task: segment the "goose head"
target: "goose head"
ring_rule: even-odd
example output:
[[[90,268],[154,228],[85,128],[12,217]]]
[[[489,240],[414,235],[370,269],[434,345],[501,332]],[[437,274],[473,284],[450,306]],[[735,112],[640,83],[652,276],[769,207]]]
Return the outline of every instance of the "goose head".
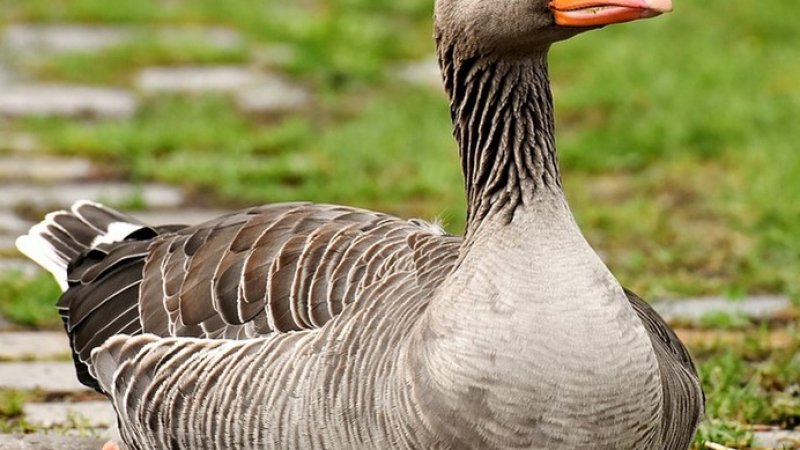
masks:
[[[437,38],[458,42],[458,46],[465,50],[483,54],[499,53],[508,54],[528,54],[546,49],[554,42],[566,39],[582,32],[608,25],[653,17],[672,10],[671,0],[437,0],[435,11],[435,25]]]

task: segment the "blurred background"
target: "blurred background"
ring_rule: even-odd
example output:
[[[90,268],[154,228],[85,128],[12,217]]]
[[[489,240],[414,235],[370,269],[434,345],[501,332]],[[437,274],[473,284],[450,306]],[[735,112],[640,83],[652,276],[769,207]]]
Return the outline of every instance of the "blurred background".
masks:
[[[49,211],[85,197],[113,205],[155,222],[194,222],[228,210],[266,202],[305,200],[361,206],[408,217],[443,220],[450,232],[461,233],[464,220],[464,201],[456,147],[451,137],[447,102],[440,85],[431,36],[433,0],[115,0],[0,0],[0,329],[59,327],[53,304],[58,295],[55,283],[18,258],[12,240]],[[568,198],[585,234],[623,284],[650,299],[723,298],[734,313],[714,313],[697,320],[674,319],[699,360],[709,398],[709,417],[702,436],[743,448],[752,444],[752,423],[790,429],[800,424],[800,332],[797,324],[800,295],[800,37],[796,2],[675,1],[675,12],[659,18],[590,32],[554,47],[551,58],[560,158]],[[0,431],[20,426],[19,414],[5,414],[0,385]],[[780,313],[740,314],[735,305],[745,303],[755,309],[778,302]]]

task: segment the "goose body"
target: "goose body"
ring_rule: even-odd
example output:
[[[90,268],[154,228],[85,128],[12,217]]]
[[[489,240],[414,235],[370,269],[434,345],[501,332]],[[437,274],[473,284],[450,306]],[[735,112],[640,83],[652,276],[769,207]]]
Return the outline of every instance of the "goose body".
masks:
[[[668,9],[668,0],[621,0],[617,3],[568,0],[440,0],[436,7],[437,47],[458,141],[468,200],[466,236],[451,236],[435,225],[354,208],[306,203],[272,204],[233,213],[202,224],[153,227],[98,204],[82,201],[68,210],[52,213],[18,240],[18,248],[55,274],[65,291],[58,305],[68,331],[79,380],[109,396],[117,412],[123,445],[129,449],[543,449],[686,450],[703,412],[703,392],[687,350],[664,322],[642,299],[622,288],[582,236],[564,197],[555,153],[554,130],[546,57],[550,44],[599,25],[652,16]],[[600,6],[600,13],[589,16],[585,9]]]

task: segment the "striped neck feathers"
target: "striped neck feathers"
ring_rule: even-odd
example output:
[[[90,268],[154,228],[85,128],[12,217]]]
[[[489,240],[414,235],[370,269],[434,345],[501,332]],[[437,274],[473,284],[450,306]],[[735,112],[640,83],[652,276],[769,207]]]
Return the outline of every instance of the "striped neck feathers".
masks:
[[[450,102],[454,136],[458,142],[468,204],[466,239],[470,239],[481,223],[496,217],[509,223],[520,209],[555,192],[561,198],[561,181],[555,149],[553,107],[548,74],[546,49],[531,55],[517,57],[499,58],[485,55],[465,56],[454,40],[446,41],[439,36],[437,44],[439,61]]]

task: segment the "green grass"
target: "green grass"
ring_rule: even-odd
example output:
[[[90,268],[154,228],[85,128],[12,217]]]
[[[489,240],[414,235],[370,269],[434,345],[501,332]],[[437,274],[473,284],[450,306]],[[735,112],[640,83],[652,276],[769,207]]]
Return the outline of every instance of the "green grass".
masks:
[[[371,98],[364,110],[334,126],[326,126],[325,122],[336,118],[291,117],[268,125],[255,124],[237,113],[227,99],[217,96],[191,97],[162,97],[145,102],[139,116],[132,120],[75,123],[61,119],[34,120],[27,124],[54,151],[72,154],[88,154],[105,160],[125,176],[135,180],[156,180],[182,184],[197,192],[211,192],[228,203],[242,205],[266,201],[283,201],[307,199],[377,208],[404,215],[428,217],[439,214],[460,227],[463,222],[463,203],[455,153],[448,130],[446,104],[422,90],[409,89],[402,92],[386,91]],[[406,129],[408,133],[396,133],[396,129]]]
[[[0,387],[0,433],[8,434],[51,433],[83,436],[98,437],[98,429],[92,428],[88,419],[80,414],[69,414],[65,423],[45,428],[39,424],[29,422],[24,415],[24,404],[34,402],[64,401],[64,398],[60,398],[37,389],[31,390],[23,390]],[[101,397],[97,394],[80,393],[64,396],[62,393],[61,397],[72,397],[78,400],[97,400]]]
[[[42,328],[51,329],[60,328],[61,321],[55,308],[55,304],[60,296],[61,292],[56,283],[49,274],[41,273],[35,276],[29,276],[13,271],[0,273],[0,315],[21,326],[29,328]]]
[[[33,426],[25,420],[23,407],[25,403],[33,398],[30,392],[21,390],[0,387],[0,433],[29,433],[35,431],[36,427]]]
[[[706,418],[698,434],[696,448],[702,448],[701,443],[707,440],[720,443],[736,448],[748,448],[753,435],[750,424],[767,424],[789,429],[800,426],[800,356],[796,350],[800,345],[800,333],[795,312],[786,322],[779,321],[756,324],[741,324],[729,332],[721,333],[712,327],[687,341],[695,358],[706,394]]]
[[[797,153],[800,131],[793,125],[800,110],[800,63],[785,39],[800,37],[800,30],[788,25],[789,4],[780,4],[766,11],[753,5],[729,5],[717,0],[701,4],[678,3],[672,16],[588,34],[554,48],[552,65],[556,88],[561,156],[577,215],[594,243],[609,254],[611,265],[623,279],[649,295],[719,292],[737,290],[747,292],[783,292],[800,297],[800,213],[800,158]],[[606,191],[593,192],[597,178]],[[659,281],[640,281],[655,276]]]

